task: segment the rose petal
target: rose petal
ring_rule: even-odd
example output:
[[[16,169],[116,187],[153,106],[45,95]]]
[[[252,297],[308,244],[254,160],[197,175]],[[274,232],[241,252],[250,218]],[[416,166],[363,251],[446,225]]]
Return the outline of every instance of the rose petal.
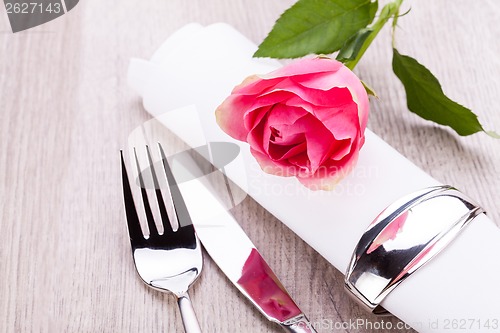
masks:
[[[308,112],[316,114],[320,120],[324,122],[325,127],[330,130],[336,140],[340,141],[349,140],[346,142],[351,142],[360,135],[359,125],[357,119],[357,105],[351,101],[351,104],[344,109],[335,110],[335,109],[324,107],[316,107],[307,102],[298,98],[294,100],[292,98],[286,102],[303,108]],[[350,145],[347,144],[343,145],[344,150],[343,152],[337,149],[337,158],[341,158],[351,150]],[[281,132],[285,133],[285,128],[280,128]],[[292,131],[296,131],[298,129],[292,129]]]
[[[299,98],[315,106],[322,107],[340,107],[348,103],[352,103],[352,96],[349,89],[345,88],[333,88],[329,90],[310,89],[301,85],[289,78],[282,80],[274,86],[272,90],[262,94],[263,96],[281,91],[289,92],[295,95]],[[290,96],[290,100],[294,98],[294,96]]]
[[[260,77],[267,80],[277,78],[297,76],[304,75],[315,74],[323,72],[335,72],[344,65],[341,63],[333,59],[317,58],[303,58],[278,69],[272,72],[265,75],[260,75]]]
[[[339,161],[351,152],[352,148],[352,144],[353,140],[349,139],[344,139],[342,140],[337,140],[337,143],[334,148],[331,152],[329,158],[333,160]]]
[[[280,161],[274,161],[269,158],[268,155],[259,152],[251,148],[251,153],[257,161],[261,168],[264,172],[278,176],[289,177],[295,175],[295,168],[288,164],[284,163]]]
[[[268,120],[269,125],[292,125],[296,123],[300,119],[305,116],[310,114],[308,112],[301,108],[296,107],[292,107],[281,104],[277,104],[270,110]]]
[[[251,75],[247,77],[240,83],[240,84],[234,87],[231,93],[232,94],[237,94],[239,90],[240,90],[257,82],[262,80],[259,76],[255,75]]]
[[[317,58],[311,59],[301,59],[287,65],[267,74],[259,75],[259,79],[247,81],[250,82],[245,85],[241,84],[233,90],[234,93],[243,94],[260,94],[266,89],[276,84],[284,78],[304,75],[308,76],[324,72],[335,72],[343,66],[340,62],[332,59]]]
[[[258,80],[253,81],[249,83],[249,84],[245,86],[241,85],[234,89],[233,90],[232,94],[249,95],[260,95],[273,88],[276,84],[280,82],[284,78],[278,78],[267,80],[263,79],[259,77]]]
[[[304,133],[294,133],[294,125],[281,125],[278,127],[272,126],[271,131],[276,133],[271,137],[271,143],[278,146],[288,146],[295,145],[300,143],[305,142],[305,138]]]
[[[330,191],[334,189],[338,182],[347,176],[352,170],[355,166],[359,155],[357,150],[352,153],[350,157],[343,160],[340,166],[334,167],[333,165],[325,166],[325,168],[319,170],[330,170],[330,172],[318,172],[311,176],[307,176],[305,177],[300,174],[296,176],[297,178],[303,185],[312,190],[323,190]]]
[[[285,146],[273,144],[270,144],[269,149],[269,155],[273,161],[278,161],[292,158],[307,151],[307,144],[304,139],[303,141],[295,145]]]
[[[357,105],[352,101],[352,97],[348,89],[344,88],[332,88],[335,89],[334,96],[337,92],[339,95],[327,100],[327,103],[322,104],[316,103],[315,99],[306,100],[295,94],[291,95],[285,102],[286,105],[294,106],[303,108],[309,112],[313,113],[318,110],[323,110],[340,109],[348,105],[352,104]],[[317,91],[318,93],[322,94],[325,92]]]
[[[357,111],[357,106],[353,103],[340,110],[330,109],[332,110],[319,110],[314,113],[323,124],[334,136],[337,140],[350,139],[358,137],[360,130]]]
[[[328,129],[316,118],[311,115],[311,116],[301,118],[295,125],[299,127],[302,127],[305,133],[307,145],[307,153],[310,163],[309,167],[312,174],[314,173],[323,162],[328,158],[335,147],[336,140]]]
[[[287,100],[293,96],[293,94],[285,91],[276,91],[276,92],[262,96],[252,98],[252,103],[245,107],[247,111],[245,112],[244,117],[245,128],[249,130],[256,126],[257,123],[260,122],[263,116],[263,110],[268,111],[277,104],[285,104],[286,100]],[[248,98],[244,100],[250,100]]]
[[[264,132],[266,125],[267,121],[268,113],[266,113],[260,122],[250,130],[247,136],[245,141],[247,141],[252,149],[256,150],[263,154],[268,154],[264,147],[265,143],[269,138],[266,139],[264,136]]]
[[[295,166],[299,168],[299,172],[304,174],[304,176],[309,176],[311,175],[310,168],[309,169],[310,163],[309,158],[307,154],[307,151],[305,151],[288,159],[289,162]]]
[[[308,88],[322,90],[329,90],[336,86],[340,88],[344,87],[349,89],[352,95],[353,100],[359,107],[360,128],[365,129],[367,124],[369,108],[369,100],[365,89],[358,78],[351,70],[344,66],[342,66],[334,73],[319,74],[313,77],[302,77],[300,83],[302,85]]]
[[[325,159],[326,161],[336,149],[336,141],[330,131],[324,127],[322,123],[316,118],[302,109],[278,105],[270,111],[268,116],[262,129],[262,141],[263,151],[260,153],[268,153],[273,160],[281,158],[287,154],[283,151],[276,148],[270,149],[273,136],[273,129],[279,131],[284,138],[294,137],[294,140],[299,133],[304,135],[307,148],[307,160],[300,167],[308,170],[312,175]],[[254,131],[251,136],[259,138],[261,133]],[[291,155],[294,156],[299,151],[296,147],[294,151]],[[295,158],[295,165],[299,161]],[[286,125],[294,125],[292,126],[284,126]]]
[[[248,112],[262,107],[279,104],[286,104],[285,102],[291,98],[295,96],[292,92],[281,90],[272,90],[264,94],[257,96],[253,96],[247,99],[252,101],[247,106]]]
[[[262,122],[263,118],[268,115],[269,111],[274,107],[272,105],[268,105],[251,111],[244,114],[244,125],[245,127],[249,132],[253,130],[258,124]]]
[[[308,114],[306,111],[300,108],[290,107],[278,104],[276,105],[269,111],[263,131],[263,146],[265,151],[269,153],[269,147],[273,134],[273,130],[280,129],[282,125],[292,125],[296,123],[301,118]],[[303,131],[294,133],[295,134],[300,133]]]
[[[236,95],[229,95],[223,102],[215,111],[216,121],[223,131],[232,137],[236,139],[244,142],[249,131],[245,128],[243,119],[245,112],[245,108],[244,108],[247,103],[245,102],[243,97]]]

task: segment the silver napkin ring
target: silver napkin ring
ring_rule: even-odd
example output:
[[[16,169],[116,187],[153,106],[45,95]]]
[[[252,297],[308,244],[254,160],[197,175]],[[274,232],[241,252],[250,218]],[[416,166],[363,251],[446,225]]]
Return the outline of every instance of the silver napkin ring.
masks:
[[[461,230],[479,214],[484,213],[483,209],[469,199],[461,192],[450,186],[438,186],[421,190],[399,199],[384,210],[370,225],[359,241],[352,256],[345,278],[346,289],[375,314],[384,315],[389,313],[380,304],[385,297],[406,278],[426,263],[447,246],[458,234]]]

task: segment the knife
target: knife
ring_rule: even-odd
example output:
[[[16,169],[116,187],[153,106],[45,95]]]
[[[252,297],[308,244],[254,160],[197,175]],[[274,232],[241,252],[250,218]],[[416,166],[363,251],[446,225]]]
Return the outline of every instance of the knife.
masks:
[[[180,174],[183,181],[177,183],[198,236],[206,251],[223,272],[242,294],[249,299],[252,303],[267,319],[280,325],[287,333],[316,333],[315,329],[304,314],[295,303],[277,277],[237,222],[217,197],[217,193],[212,187],[207,176],[199,177],[201,169],[206,169],[200,164],[200,159],[188,158],[179,159],[173,158],[170,162],[176,180]],[[199,175],[187,178],[186,174]],[[172,198],[173,202],[177,202],[178,198]]]

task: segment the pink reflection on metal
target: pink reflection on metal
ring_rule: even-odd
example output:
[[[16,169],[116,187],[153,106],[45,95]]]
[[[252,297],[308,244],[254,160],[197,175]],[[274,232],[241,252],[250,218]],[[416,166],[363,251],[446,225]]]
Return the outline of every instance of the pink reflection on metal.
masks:
[[[301,311],[290,297],[275,275],[256,249],[252,249],[251,253],[246,261],[242,271],[242,276],[237,282],[248,294],[255,303],[269,316],[283,322],[300,314]]]
[[[387,241],[389,240],[393,240],[396,238],[397,234],[401,232],[407,219],[408,215],[408,210],[395,219],[388,225],[385,228],[375,239],[372,243],[368,249],[366,253],[370,254]]]

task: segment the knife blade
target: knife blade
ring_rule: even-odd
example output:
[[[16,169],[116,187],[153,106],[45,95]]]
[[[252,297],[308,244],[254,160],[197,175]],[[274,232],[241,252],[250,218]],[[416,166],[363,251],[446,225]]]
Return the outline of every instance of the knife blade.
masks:
[[[170,163],[176,179],[179,174],[184,181],[178,183],[179,188],[198,236],[206,251],[222,271],[236,287],[268,320],[278,323],[287,333],[316,333],[315,329],[290,296],[275,274],[235,219],[221,202],[217,196],[207,177],[186,177],[186,174],[200,175],[200,159],[189,158],[177,159],[173,158]],[[179,200],[173,197],[174,202]]]

